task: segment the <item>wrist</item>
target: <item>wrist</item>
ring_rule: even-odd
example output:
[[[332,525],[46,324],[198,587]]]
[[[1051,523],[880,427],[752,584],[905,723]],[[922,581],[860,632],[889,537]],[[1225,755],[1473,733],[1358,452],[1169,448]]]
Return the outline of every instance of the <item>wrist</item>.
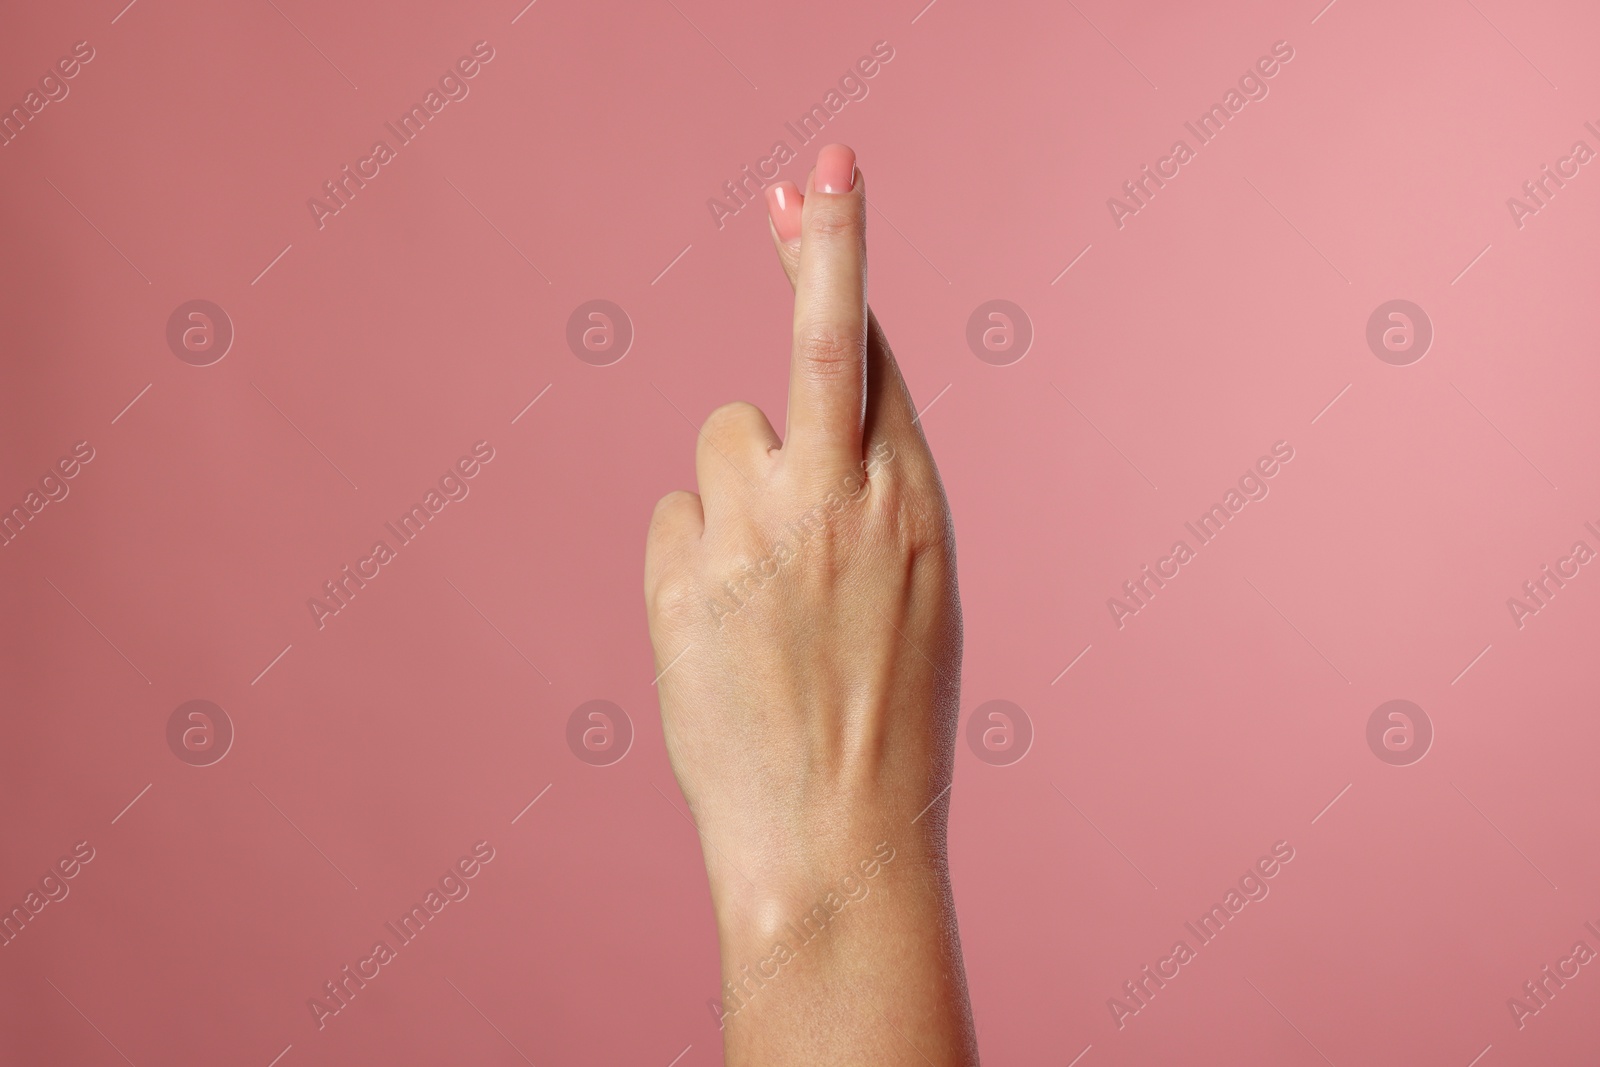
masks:
[[[819,861],[814,875],[741,886],[718,894],[717,913],[721,954],[720,1022],[729,1065],[780,1062],[779,1052],[815,1039],[818,1020],[829,1020],[831,1045],[816,1049],[819,1062],[839,1062],[846,1054],[886,1065],[961,1067],[977,1063],[947,864],[941,842],[915,829],[897,841],[891,832],[854,851],[841,851]]]
[[[712,887],[722,958],[724,1012],[736,1013],[771,983],[783,984],[783,975],[844,975],[861,959],[863,946],[879,945],[912,929],[936,938],[952,916],[948,870],[941,832],[937,840],[917,826],[902,833],[884,830],[848,841],[808,842],[740,875],[724,864]]]
[[[906,791],[895,790],[896,797],[853,798],[795,805],[787,817],[749,809],[736,821],[708,828],[702,842],[719,930],[725,940],[765,939],[820,903],[831,903],[833,912],[841,914],[881,885],[947,881],[946,803],[927,804],[920,795],[901,801]],[[889,880],[884,876],[890,872],[911,872]]]

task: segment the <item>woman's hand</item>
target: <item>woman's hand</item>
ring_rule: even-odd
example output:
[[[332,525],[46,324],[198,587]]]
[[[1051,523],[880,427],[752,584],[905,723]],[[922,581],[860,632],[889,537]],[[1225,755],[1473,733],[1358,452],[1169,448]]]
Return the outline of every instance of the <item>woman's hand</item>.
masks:
[[[804,197],[787,181],[767,190],[774,240],[795,294],[787,428],[781,441],[760,409],[738,402],[713,411],[698,438],[695,467],[700,493],[674,492],[661,500],[651,520],[646,552],[645,589],[669,757],[700,831],[721,938],[725,1043],[728,1063],[964,1064],[977,1062],[944,852],[945,814],[957,730],[961,633],[952,528],[943,490],[904,381],[866,299],[864,184],[848,147],[823,148]]]

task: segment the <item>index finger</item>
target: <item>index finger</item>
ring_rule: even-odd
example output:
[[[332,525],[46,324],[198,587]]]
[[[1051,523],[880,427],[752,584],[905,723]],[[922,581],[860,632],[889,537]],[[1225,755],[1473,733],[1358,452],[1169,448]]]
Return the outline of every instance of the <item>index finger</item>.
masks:
[[[837,143],[821,149],[804,201],[799,269],[796,282],[786,452],[792,448],[801,462],[825,469],[852,467],[860,462],[867,383],[867,313],[865,233],[865,201],[853,150]]]

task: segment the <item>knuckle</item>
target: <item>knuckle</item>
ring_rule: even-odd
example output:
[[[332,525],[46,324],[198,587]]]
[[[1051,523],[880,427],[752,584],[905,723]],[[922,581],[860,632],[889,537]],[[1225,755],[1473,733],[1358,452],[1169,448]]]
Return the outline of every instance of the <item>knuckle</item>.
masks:
[[[797,336],[797,347],[809,373],[815,378],[828,380],[860,373],[866,358],[865,333],[861,331],[831,323],[811,323],[802,328]]]
[[[654,531],[662,525],[676,508],[681,506],[688,494],[682,490],[675,490],[661,497],[653,507],[651,519],[651,530]]]
[[[681,569],[673,568],[656,577],[649,591],[648,606],[651,614],[662,621],[677,622],[691,618],[701,602],[696,584],[688,573]]]
[[[914,554],[925,554],[947,551],[953,540],[953,530],[942,500],[933,500],[919,494],[906,509],[902,525],[903,539]]]
[[[668,494],[658,500],[652,511],[647,534],[647,544],[658,545],[671,539],[685,520],[686,512],[693,502],[693,494],[679,490]]]
[[[750,435],[758,419],[762,417],[758,408],[749,402],[735,401],[718,406],[707,417],[701,429],[702,441],[709,440],[722,442],[733,441]]]
[[[658,517],[681,501],[686,494],[685,490],[673,490],[658,499],[653,509],[653,517]]]
[[[748,424],[757,410],[754,405],[744,401],[732,401],[718,406],[706,417],[704,429],[708,432],[714,429],[736,428]]]
[[[826,241],[836,241],[859,239],[862,229],[860,212],[849,207],[818,207],[813,213],[809,221],[809,236]]]
[[[903,477],[878,479],[882,514],[902,553],[910,558],[950,554],[953,548],[953,527],[944,497],[937,484],[929,485],[916,478],[907,480]]]
[[[652,618],[671,619],[683,615],[683,603],[692,598],[695,587],[695,557],[685,533],[687,494],[673,493],[662,499],[657,505],[651,521],[647,544],[644,588],[647,610]]]

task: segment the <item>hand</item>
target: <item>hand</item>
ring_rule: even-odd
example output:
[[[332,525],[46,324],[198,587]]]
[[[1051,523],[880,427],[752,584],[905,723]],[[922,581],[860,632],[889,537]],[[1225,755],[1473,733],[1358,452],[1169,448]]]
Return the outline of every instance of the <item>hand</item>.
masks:
[[[767,191],[774,243],[795,292],[788,420],[782,441],[759,408],[738,402],[714,410],[700,433],[695,462],[699,493],[672,492],[657,504],[646,543],[645,590],[669,758],[701,834],[722,947],[727,1063],[977,1063],[945,857],[945,824],[958,715],[961,628],[952,526],[941,484],[905,383],[866,299],[864,184],[848,147],[824,147],[803,195],[788,181]]]

